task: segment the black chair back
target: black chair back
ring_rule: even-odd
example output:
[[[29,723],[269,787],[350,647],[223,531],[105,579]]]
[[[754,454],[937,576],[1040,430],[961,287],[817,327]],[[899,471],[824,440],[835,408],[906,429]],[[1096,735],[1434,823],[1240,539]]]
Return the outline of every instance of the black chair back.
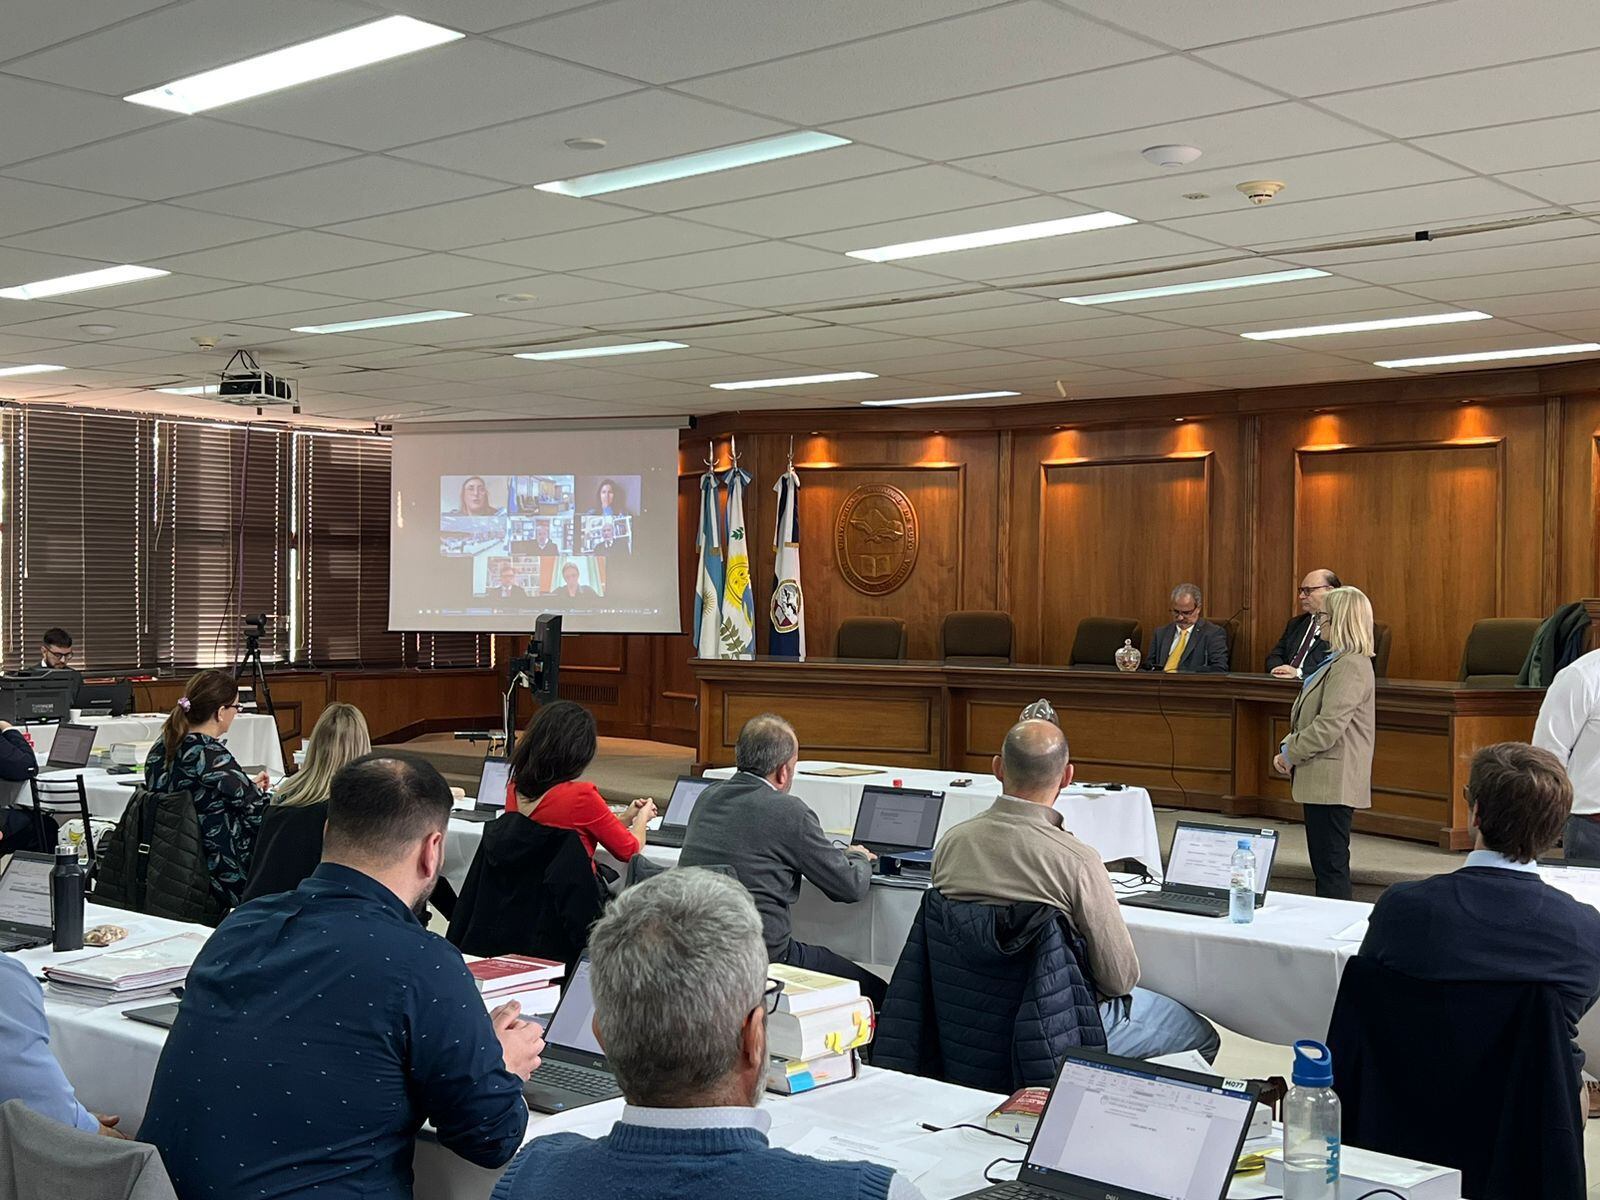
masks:
[[[36,833],[43,844],[47,837],[47,817],[63,816],[67,819],[79,819],[88,851],[88,868],[86,874],[92,875],[98,864],[97,853],[90,817],[83,775],[79,774],[69,778],[41,779],[35,776],[29,780]]]
[[[1559,994],[1550,985],[1521,982],[1441,982],[1413,979],[1357,954],[1345,967],[1328,1033],[1336,1089],[1343,1108],[1343,1141],[1361,1148],[1459,1169],[1463,1178],[1462,1195],[1478,1200],[1508,1200],[1536,1196],[1544,1200],[1581,1200],[1586,1194],[1580,1076]],[[1440,1102],[1447,1097],[1463,1098],[1461,1103]]]

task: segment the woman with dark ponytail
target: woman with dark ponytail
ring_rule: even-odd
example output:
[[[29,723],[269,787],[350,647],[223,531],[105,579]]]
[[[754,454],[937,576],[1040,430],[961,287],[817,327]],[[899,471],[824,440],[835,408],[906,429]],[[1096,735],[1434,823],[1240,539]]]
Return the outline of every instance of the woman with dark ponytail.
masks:
[[[238,903],[246,881],[256,837],[268,801],[266,773],[250,779],[222,741],[239,710],[237,684],[225,671],[205,670],[190,677],[183,694],[163,726],[160,740],[153,746],[145,764],[145,786],[153,793],[187,792],[191,795],[197,812],[213,892],[230,907]]]

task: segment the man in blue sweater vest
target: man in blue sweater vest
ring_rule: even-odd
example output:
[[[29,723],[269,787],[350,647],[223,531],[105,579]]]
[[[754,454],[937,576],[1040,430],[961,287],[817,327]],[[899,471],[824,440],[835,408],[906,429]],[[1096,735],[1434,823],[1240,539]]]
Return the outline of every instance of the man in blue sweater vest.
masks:
[[[1430,981],[1518,981],[1550,984],[1560,994],[1573,1038],[1579,1021],[1600,995],[1600,912],[1541,880],[1535,861],[1556,843],[1572,806],[1572,787],[1560,762],[1549,751],[1510,741],[1478,750],[1471,765],[1467,799],[1477,844],[1460,870],[1426,879],[1392,884],[1375,905],[1359,954],[1401,974]],[[1574,1043],[1573,1052],[1581,1068],[1584,1056]]]
[[[565,1132],[535,1139],[518,1154],[493,1192],[493,1200],[592,1200],[597,1196],[626,1196],[633,1200],[758,1196],[766,1200],[920,1200],[920,1192],[904,1177],[874,1163],[822,1161],[768,1146],[769,1117],[759,1108],[767,1073],[766,1016],[778,993],[767,994],[767,955],[760,918],[748,894],[737,882],[705,869],[678,867],[624,891],[590,933],[595,1028],[626,1101],[620,1120],[599,1140]]]

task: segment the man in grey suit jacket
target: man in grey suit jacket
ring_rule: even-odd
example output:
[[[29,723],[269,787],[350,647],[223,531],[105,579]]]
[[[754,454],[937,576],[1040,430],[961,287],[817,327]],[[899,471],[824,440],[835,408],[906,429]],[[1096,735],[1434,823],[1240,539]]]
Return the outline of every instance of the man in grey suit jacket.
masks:
[[[1225,630],[1220,626],[1201,618],[1202,594],[1197,585],[1182,582],[1171,593],[1171,614],[1174,620],[1156,630],[1143,665],[1146,670],[1189,673],[1225,673],[1229,671],[1229,655]]]
[[[798,900],[802,878],[809,880],[832,901],[850,903],[867,899],[874,856],[863,846],[841,847],[826,835],[814,810],[789,791],[798,762],[798,740],[789,722],[771,713],[752,717],[742,729],[735,748],[737,774],[706,787],[691,812],[679,861],[682,866],[729,865],[756,902],[771,961],[854,979],[879,1008],[888,985],[881,978],[824,947],[807,945],[793,939],[789,908]]]

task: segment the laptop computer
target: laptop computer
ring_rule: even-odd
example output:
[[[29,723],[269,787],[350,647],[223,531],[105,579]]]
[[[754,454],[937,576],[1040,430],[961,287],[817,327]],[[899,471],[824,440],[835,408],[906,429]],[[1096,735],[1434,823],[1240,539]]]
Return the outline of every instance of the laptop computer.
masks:
[[[851,843],[864,846],[875,854],[895,858],[904,863],[931,862],[933,848],[941,818],[945,792],[920,789],[867,785],[863,790]]]
[[[97,731],[95,727],[87,725],[63,723],[58,726],[47,757],[46,769],[76,769],[86,767],[90,759]]]
[[[122,1015],[131,1020],[169,1030],[174,1026],[180,1005],[176,1000],[146,1007],[124,1010]]]
[[[523,1088],[528,1106],[536,1112],[555,1113],[613,1098],[621,1094],[593,1030],[594,1005],[589,977],[590,963],[587,954],[580,958],[545,1029],[546,1043],[541,1062]]]
[[[716,780],[709,778],[684,775],[676,780],[665,809],[656,826],[649,833],[649,844],[670,847],[682,847],[690,815],[701,794]]]
[[[1264,906],[1278,842],[1278,831],[1179,820],[1174,830],[1165,877],[1159,891],[1121,897],[1118,903],[1130,907],[1152,908],[1218,918],[1228,913],[1231,860],[1241,839],[1249,839],[1256,859],[1256,908]]]
[[[53,920],[50,878],[54,863],[53,855],[18,851],[13,853],[0,871],[0,952],[10,952],[47,944],[53,940]]]
[[[493,820],[505,812],[510,768],[510,759],[503,757],[488,756],[483,761],[474,808],[454,811],[451,816],[471,821],[484,822]]]
[[[1089,1050],[1068,1050],[1015,1181],[968,1193],[959,1200],[981,1197],[989,1200],[1224,1200],[1258,1099],[1259,1083],[1231,1080]]]

